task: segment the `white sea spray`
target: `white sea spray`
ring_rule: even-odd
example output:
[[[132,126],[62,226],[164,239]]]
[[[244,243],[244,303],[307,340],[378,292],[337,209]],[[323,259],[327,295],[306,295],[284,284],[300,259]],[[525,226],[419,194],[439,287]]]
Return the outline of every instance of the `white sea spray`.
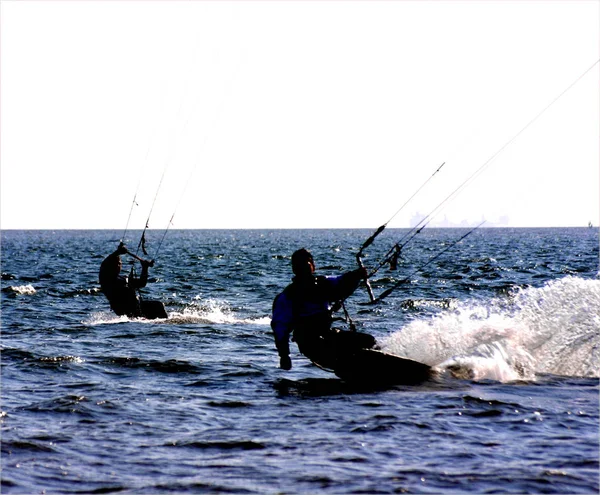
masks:
[[[26,284],[28,285],[16,286],[9,286],[4,289],[7,292],[20,295],[32,295],[36,293],[37,292],[35,288],[30,284]]]
[[[548,283],[541,288],[521,290],[515,297],[515,304],[518,309],[516,318],[527,331],[526,346],[536,358],[536,371],[569,376],[600,376],[600,280],[588,280],[570,276]]]
[[[600,281],[569,276],[562,279],[551,281],[539,288],[525,288],[516,292],[508,305],[493,301],[487,305],[462,303],[455,309],[429,319],[414,321],[381,341],[383,349],[391,353],[404,356],[478,380],[487,379],[506,381],[521,379],[533,379],[537,373],[548,373],[560,375],[599,377],[600,321]]]
[[[243,324],[270,325],[270,316],[258,316],[254,318],[240,318],[236,316],[235,312],[226,301],[212,298],[204,299],[197,297],[191,303],[187,303],[182,309],[168,311],[169,318],[167,320],[163,319],[158,319],[150,320],[142,318],[130,318],[126,316],[119,316],[110,311],[93,312],[83,323],[93,325],[120,323],[135,320],[141,323],[156,324],[162,324],[166,323],[175,325],[179,324],[194,323],[219,324]]]
[[[182,310],[169,312],[169,323],[202,323],[225,324],[254,324],[265,325],[270,323],[270,317],[242,318],[237,317],[236,313],[226,301],[212,298],[204,299],[198,296],[192,302],[187,304]]]
[[[109,324],[120,323],[125,322],[130,320],[127,316],[119,316],[110,311],[99,311],[91,313],[89,317],[82,322],[85,324],[94,326],[95,325]]]

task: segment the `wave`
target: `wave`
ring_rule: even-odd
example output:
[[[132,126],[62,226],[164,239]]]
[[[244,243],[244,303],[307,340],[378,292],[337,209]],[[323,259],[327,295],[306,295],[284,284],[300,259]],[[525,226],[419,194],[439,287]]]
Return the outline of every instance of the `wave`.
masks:
[[[61,369],[64,365],[68,365],[72,363],[76,365],[86,362],[81,357],[70,355],[64,355],[50,356],[38,354],[30,351],[17,348],[5,347],[0,349],[4,362],[14,362],[37,368],[54,369]]]
[[[16,286],[9,286],[2,288],[2,292],[5,292],[16,295],[32,295],[37,292],[31,284]]]
[[[416,320],[379,342],[385,351],[417,360],[462,377],[477,380],[491,379],[500,381],[533,380],[540,374],[550,374],[599,378],[600,372],[600,281],[570,276],[552,281],[539,288],[522,288],[512,294],[509,300],[493,300],[486,304],[476,303],[460,303],[454,308],[429,319]]]
[[[201,373],[202,369],[201,367],[184,360],[171,359],[165,360],[151,360],[134,357],[105,357],[98,362],[103,365],[111,365],[117,368],[136,369],[140,369],[146,371],[155,371],[165,373],[189,373],[196,374]]]

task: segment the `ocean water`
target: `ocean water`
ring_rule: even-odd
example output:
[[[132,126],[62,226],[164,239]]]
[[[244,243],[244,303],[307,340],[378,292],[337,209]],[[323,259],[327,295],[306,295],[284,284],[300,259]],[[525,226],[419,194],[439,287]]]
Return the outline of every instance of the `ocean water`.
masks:
[[[398,271],[379,270],[371,280],[376,295],[402,279],[407,281],[378,305],[365,305],[368,296],[362,286],[347,302],[348,311],[360,330],[373,334],[385,350],[435,366],[438,376],[417,386],[353,386],[310,364],[292,344],[292,371],[280,370],[269,327],[272,298],[291,281],[290,254],[299,247],[311,248],[320,274],[337,274],[356,267],[355,252],[372,230],[237,230],[169,231],[157,254],[162,231],[147,232],[150,256],[157,258],[143,297],[164,301],[170,319],[151,321],[114,316],[99,288],[96,275],[102,259],[116,248],[122,231],[3,231],[1,239],[2,334],[1,391],[2,493],[325,493],[599,493],[599,453],[600,283],[598,229],[480,229],[419,271],[424,264],[466,231],[459,229],[426,229],[405,247]],[[366,252],[364,262],[370,268],[406,231],[386,230]],[[128,246],[137,246],[140,232],[127,232]]]

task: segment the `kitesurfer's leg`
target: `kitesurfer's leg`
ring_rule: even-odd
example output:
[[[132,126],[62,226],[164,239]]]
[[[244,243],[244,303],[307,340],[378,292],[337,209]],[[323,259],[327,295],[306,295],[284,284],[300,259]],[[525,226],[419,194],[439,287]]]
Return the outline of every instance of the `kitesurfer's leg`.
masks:
[[[314,329],[305,330],[297,329],[294,332],[294,338],[301,353],[310,360],[322,367],[326,368],[333,369],[336,362],[337,355],[334,342],[330,339],[321,335],[322,332],[314,331]]]
[[[363,349],[369,349],[376,348],[377,344],[376,340],[372,335],[360,332],[353,332],[355,337],[355,342],[357,346]]]

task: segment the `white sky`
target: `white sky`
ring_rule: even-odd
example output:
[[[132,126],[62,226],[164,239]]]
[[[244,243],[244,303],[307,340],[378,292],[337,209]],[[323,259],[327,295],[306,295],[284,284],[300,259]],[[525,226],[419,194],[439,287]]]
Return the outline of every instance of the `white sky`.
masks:
[[[406,227],[415,213],[428,213],[600,58],[599,1],[337,1],[99,2],[1,1],[1,197],[0,224],[1,228],[125,228],[135,192],[139,191],[129,228],[143,228],[158,189],[149,227],[163,230],[174,212],[173,228],[229,228],[376,227],[390,218],[443,161],[447,165],[388,226]],[[492,226],[503,218],[511,226],[582,226],[600,223],[599,68],[598,64],[514,141],[432,222],[487,219]]]

